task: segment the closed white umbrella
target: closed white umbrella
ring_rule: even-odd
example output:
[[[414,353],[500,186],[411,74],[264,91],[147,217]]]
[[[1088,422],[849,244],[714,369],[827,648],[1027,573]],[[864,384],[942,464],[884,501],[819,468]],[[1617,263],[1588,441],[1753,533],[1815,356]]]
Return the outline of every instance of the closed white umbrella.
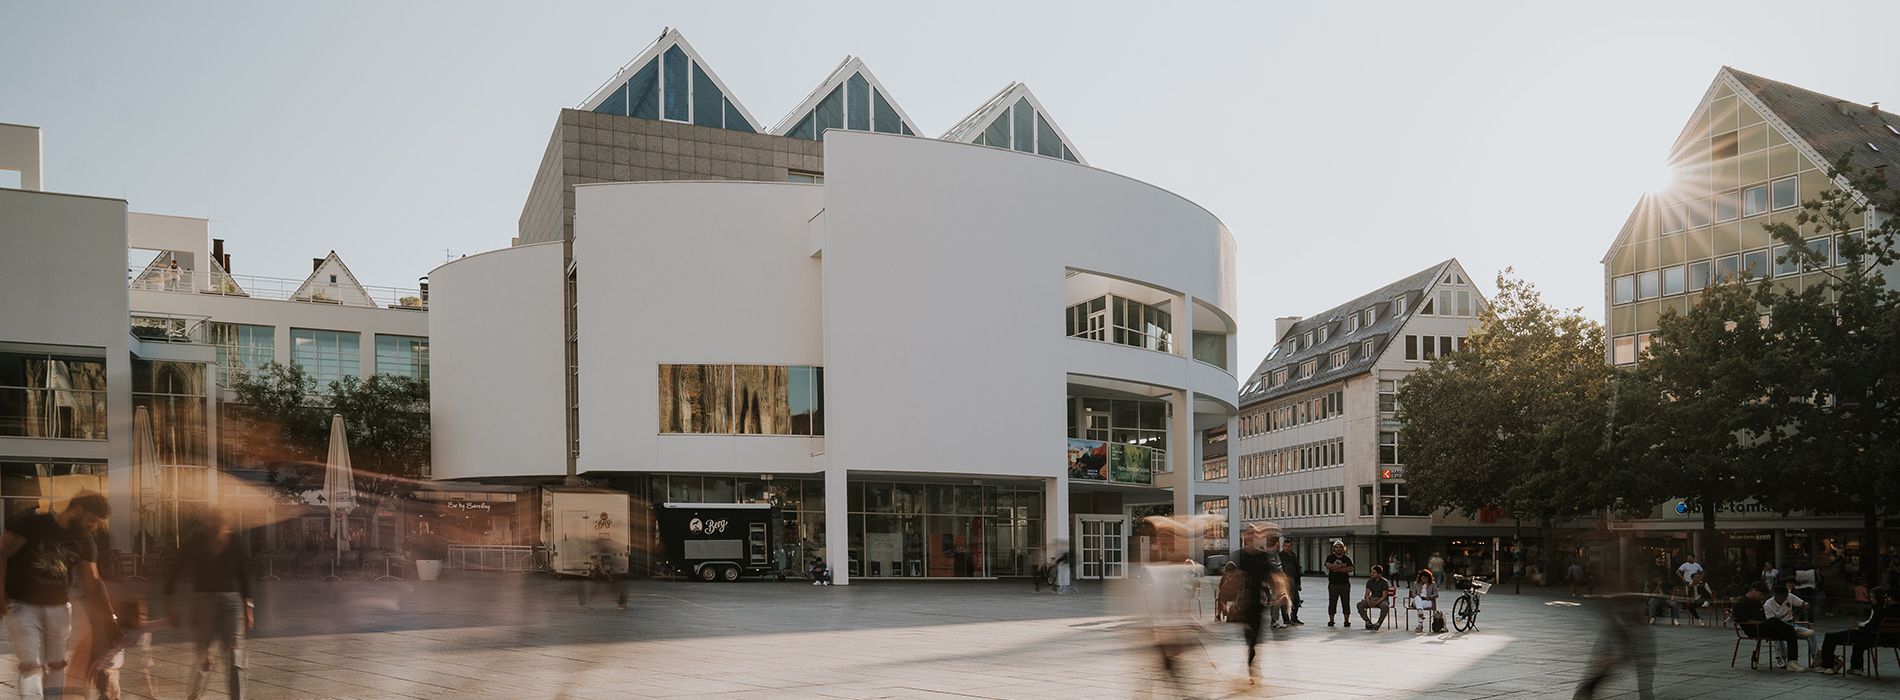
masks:
[[[153,428],[147,407],[140,406],[135,409],[133,440],[132,467],[134,484],[136,527],[140,558],[144,556],[149,543],[157,536],[159,489],[160,479]],[[132,577],[138,580],[144,580],[135,567]]]
[[[348,530],[347,515],[357,504],[343,418],[340,414],[333,414],[328,454],[326,462],[323,495],[331,515],[333,533],[338,554],[348,550]]]

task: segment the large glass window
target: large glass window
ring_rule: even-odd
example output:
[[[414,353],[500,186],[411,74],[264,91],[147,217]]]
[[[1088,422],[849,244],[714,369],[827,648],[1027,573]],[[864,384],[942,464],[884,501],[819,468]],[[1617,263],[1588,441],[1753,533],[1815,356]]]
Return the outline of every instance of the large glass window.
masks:
[[[1731,191],[1720,194],[1715,198],[1716,206],[1716,218],[1718,222],[1725,222],[1738,218],[1742,207],[1740,191]]]
[[[868,82],[861,73],[853,73],[846,81],[847,90],[848,122],[848,129],[862,131],[870,131],[872,126],[871,115],[871,91]]]
[[[376,338],[376,373],[403,376],[426,380],[429,376],[429,343],[428,338],[378,334]]]
[[[1674,266],[1662,269],[1662,295],[1680,295],[1685,291],[1686,281],[1686,269],[1682,266]]]
[[[693,82],[693,96],[694,114],[693,123],[697,125],[718,128],[724,126],[724,100],[723,95],[709,74],[700,66],[696,64],[692,66]]]
[[[105,364],[103,358],[39,353],[0,352],[0,436],[107,440],[107,386]]]
[[[1743,193],[1743,216],[1754,216],[1767,212],[1769,208],[1769,189],[1766,184],[1745,189]]]
[[[1635,295],[1635,279],[1633,275],[1614,277],[1612,284],[1613,296],[1613,304],[1624,304],[1633,302]]]
[[[1379,435],[1380,465],[1396,465],[1401,464],[1399,452],[1399,433],[1392,431],[1381,431]]]
[[[1791,177],[1774,181],[1771,185],[1772,208],[1776,210],[1795,207],[1799,204],[1798,193],[1798,178]]]
[[[108,467],[102,463],[34,462],[7,461],[0,463],[0,506],[4,507],[0,519],[0,527],[9,524],[14,519],[35,513],[52,514],[65,507],[66,502],[82,491],[106,492]]]
[[[1157,307],[1114,295],[1107,295],[1068,307],[1065,329],[1069,336],[1095,340],[1100,340],[1165,352],[1173,352],[1171,314]]]
[[[205,466],[209,464],[208,435],[208,394],[205,378],[205,365],[197,363],[146,360],[134,358],[132,362],[132,399],[135,407],[146,409],[152,426],[154,452],[160,464]]]
[[[1034,120],[1036,116],[1033,108],[1026,98],[1019,98],[1011,110],[1014,136],[1013,146],[1016,151],[1033,152],[1034,148]]]
[[[774,435],[823,435],[821,367],[768,365],[721,365],[660,365],[658,374],[659,433]]]
[[[1741,271],[1741,257],[1737,255],[1729,255],[1714,260],[1712,281],[1717,282],[1726,282],[1739,278]]]
[[[269,326],[223,323],[212,323],[211,327],[212,343],[219,348],[220,385],[229,386],[244,374],[255,370],[275,360],[274,328]]]
[[[1652,270],[1637,274],[1637,299],[1642,300],[1653,299],[1658,297],[1660,293],[1660,276],[1658,271]]]
[[[1430,514],[1415,506],[1409,496],[1405,484],[1391,483],[1380,483],[1382,510],[1382,516],[1427,516]]]
[[[1636,360],[1636,353],[1635,340],[1633,336],[1625,336],[1612,339],[1612,363],[1618,365],[1633,364]]]
[[[1807,248],[1817,254],[1818,267],[1824,268],[1831,265],[1833,257],[1833,237],[1822,237],[1820,238],[1810,239],[1806,241]]]
[[[1773,248],[1774,264],[1774,276],[1778,277],[1795,275],[1800,272],[1801,267],[1800,260],[1790,255],[1791,247],[1786,245],[1778,245]]]
[[[1769,257],[1767,249],[1751,251],[1742,254],[1742,276],[1749,278],[1756,278],[1766,276],[1769,270]]]
[[[1711,278],[1711,263],[1705,260],[1687,265],[1687,290],[1692,292],[1700,290],[1708,286]]]
[[[291,333],[292,350],[291,357],[293,363],[303,368],[316,383],[320,391],[326,390],[330,382],[337,381],[346,376],[361,376],[360,367],[361,360],[359,334],[355,332],[292,328]]]

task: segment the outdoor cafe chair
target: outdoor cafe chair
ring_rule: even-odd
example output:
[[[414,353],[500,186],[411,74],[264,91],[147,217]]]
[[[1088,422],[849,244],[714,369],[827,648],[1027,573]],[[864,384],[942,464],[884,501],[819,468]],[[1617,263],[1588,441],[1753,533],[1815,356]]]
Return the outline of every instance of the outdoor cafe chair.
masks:
[[[1893,650],[1896,665],[1900,665],[1900,619],[1883,619],[1880,624],[1874,632],[1874,643],[1866,652],[1871,655],[1870,661],[1874,678],[1880,678],[1880,650],[1884,648]]]

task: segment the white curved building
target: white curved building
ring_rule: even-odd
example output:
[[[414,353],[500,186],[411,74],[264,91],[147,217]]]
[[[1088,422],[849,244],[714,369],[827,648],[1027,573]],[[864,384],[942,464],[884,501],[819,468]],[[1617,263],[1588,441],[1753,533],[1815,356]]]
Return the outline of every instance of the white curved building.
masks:
[[[571,476],[629,491],[641,507],[666,502],[773,501],[782,511],[780,564],[800,568],[813,556],[832,561],[841,579],[1018,576],[1062,546],[1075,548],[1084,578],[1120,577],[1134,508],[1169,503],[1184,513],[1232,493],[1225,480],[1203,481],[1201,431],[1226,426],[1236,409],[1234,241],[1219,219],[1190,201],[1141,182],[1084,165],[1021,85],[1012,85],[963,123],[1023,122],[1036,134],[1020,149],[962,125],[943,140],[912,136],[909,117],[893,107],[889,130],[850,128],[855,93],[883,122],[888,97],[857,59],[850,59],[781,124],[817,143],[813,162],[779,177],[686,178],[663,168],[639,182],[575,176],[562,151],[571,145],[611,164],[622,132],[665,150],[696,152],[665,141],[727,143],[736,161],[787,155],[775,143],[801,139],[596,112],[564,111],[540,179],[572,180],[571,233],[530,199],[520,246],[453,261],[431,273],[436,478],[480,481],[556,481]],[[602,92],[637,103],[640,74],[664,76],[668,53],[700,59],[671,31]],[[817,132],[827,89],[845,97],[842,124]],[[742,113],[725,93],[726,115]]]

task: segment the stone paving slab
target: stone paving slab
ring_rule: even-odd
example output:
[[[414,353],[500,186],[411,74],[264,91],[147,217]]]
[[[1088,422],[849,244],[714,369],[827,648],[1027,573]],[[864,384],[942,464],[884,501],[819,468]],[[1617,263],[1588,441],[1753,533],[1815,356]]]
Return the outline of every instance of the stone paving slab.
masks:
[[[630,610],[620,611],[598,593],[591,608],[577,605],[575,583],[534,576],[452,572],[440,582],[270,583],[259,596],[259,626],[250,642],[249,695],[256,698],[846,698],[1033,699],[1142,697],[1419,698],[1454,700],[1567,697],[1585,674],[1602,618],[1552,591],[1488,595],[1478,632],[1436,635],[1325,626],[1324,608],[1303,610],[1307,625],[1273,633],[1263,645],[1260,684],[1245,682],[1245,654],[1238,625],[1209,623],[1202,638],[1179,660],[1180,678],[1164,674],[1139,622],[1123,616],[1114,596],[1097,586],[1072,596],[1037,594],[1014,582],[876,582],[836,588],[761,581],[723,584],[632,582]],[[1642,626],[1654,644],[1656,698],[1900,698],[1900,665],[1889,663],[1889,680],[1746,668],[1746,645],[1735,669],[1727,664],[1736,639],[1729,629]],[[182,698],[192,665],[181,630],[160,633],[152,673],[157,697]],[[1634,677],[1624,672],[1603,685],[1599,697],[1637,697]],[[148,698],[143,679],[127,678],[127,697]],[[1821,628],[1834,629],[1847,620],[1823,620]]]

